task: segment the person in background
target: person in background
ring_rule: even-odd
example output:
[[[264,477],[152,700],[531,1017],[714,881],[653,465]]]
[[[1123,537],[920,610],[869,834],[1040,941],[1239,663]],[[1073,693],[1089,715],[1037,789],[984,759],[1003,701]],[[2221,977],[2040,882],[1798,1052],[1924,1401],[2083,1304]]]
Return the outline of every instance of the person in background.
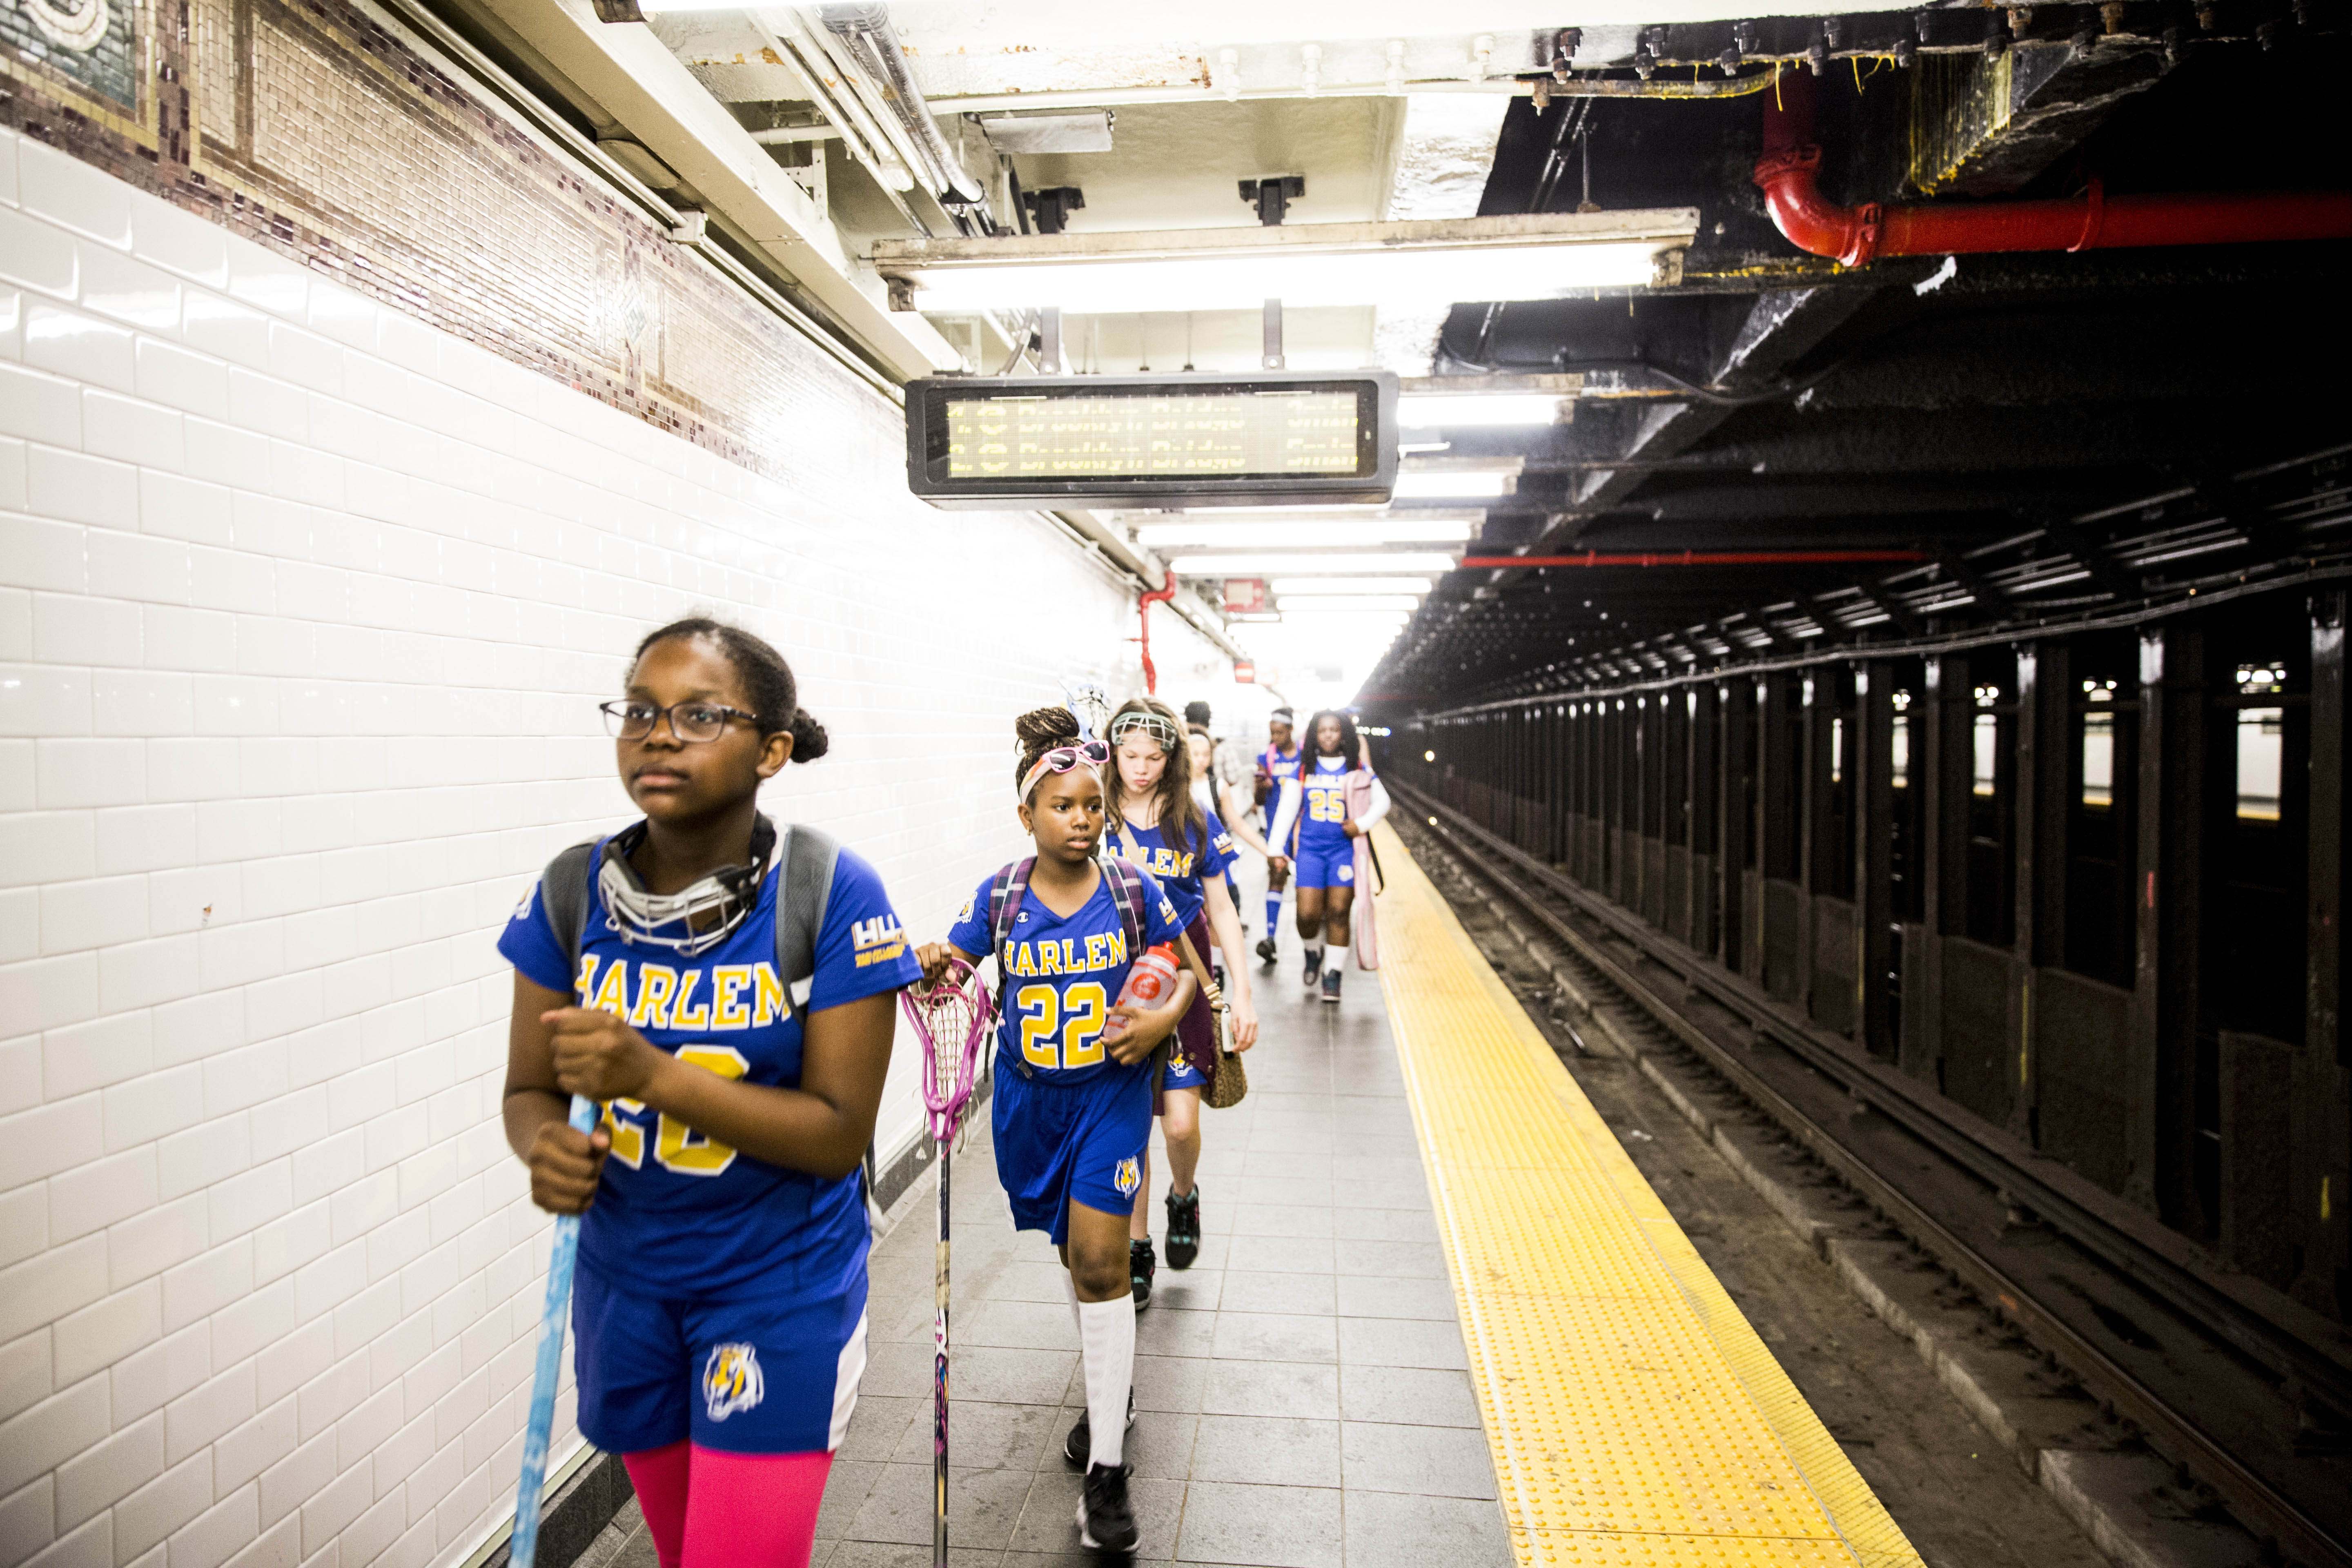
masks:
[[[1298,858],[1297,927],[1305,948],[1304,984],[1326,1003],[1338,1005],[1350,939],[1350,915],[1355,895],[1354,841],[1369,831],[1391,809],[1390,796],[1376,778],[1367,778],[1369,808],[1360,818],[1350,813],[1349,797],[1360,751],[1360,739],[1351,718],[1341,711],[1325,710],[1315,715],[1308,728],[1310,759],[1301,785],[1286,786],[1274,826],[1278,843],[1297,826]]]
[[[1265,934],[1255,948],[1263,963],[1275,963],[1283,891],[1288,879],[1293,847],[1286,833],[1272,830],[1281,808],[1286,784],[1295,791],[1301,775],[1301,752],[1293,742],[1293,710],[1284,707],[1275,709],[1269,718],[1269,743],[1255,758],[1255,801],[1269,825]]]

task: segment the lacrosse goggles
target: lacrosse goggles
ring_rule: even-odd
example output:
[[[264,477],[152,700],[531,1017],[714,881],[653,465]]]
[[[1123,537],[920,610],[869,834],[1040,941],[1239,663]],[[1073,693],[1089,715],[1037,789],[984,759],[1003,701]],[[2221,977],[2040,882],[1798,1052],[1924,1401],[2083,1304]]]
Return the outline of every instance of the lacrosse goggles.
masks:
[[[628,859],[644,842],[649,826],[641,820],[607,841],[598,870],[598,889],[608,913],[607,923],[625,942],[667,948],[684,957],[695,957],[719,944],[746,918],[755,905],[776,845],[778,833],[764,813],[756,816],[751,841],[751,859],[743,865],[719,868],[675,894],[656,894],[647,890]]]
[[[1109,743],[1115,748],[1126,735],[1139,731],[1161,748],[1164,752],[1171,753],[1185,742],[1182,731],[1175,722],[1158,713],[1146,710],[1131,710],[1118,715],[1111,721],[1108,736]]]

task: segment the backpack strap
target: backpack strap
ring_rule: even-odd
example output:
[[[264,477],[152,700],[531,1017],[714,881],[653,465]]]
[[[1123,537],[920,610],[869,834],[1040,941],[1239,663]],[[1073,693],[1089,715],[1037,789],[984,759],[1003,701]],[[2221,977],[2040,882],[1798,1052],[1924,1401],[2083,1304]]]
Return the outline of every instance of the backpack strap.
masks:
[[[1104,873],[1109,883],[1114,902],[1118,910],[1131,960],[1140,957],[1144,950],[1142,908],[1144,896],[1141,873],[1130,863],[1121,858],[1111,857],[1103,859]]]
[[[1001,868],[991,883],[989,897],[989,930],[992,952],[998,964],[997,1007],[999,1017],[1005,1016],[1004,998],[1010,964],[1006,944],[1024,901],[1035,860],[1034,856]],[[999,1052],[1023,1078],[1034,1077],[1034,1070],[1015,1053]]]
[[[543,918],[568,954],[572,983],[576,990],[592,881],[594,875],[597,840],[591,839],[573,845],[555,856],[543,869],[539,890]]]
[[[805,1026],[805,1008],[816,965],[816,942],[822,931],[842,846],[835,837],[804,824],[786,827],[778,844],[779,877],[775,925],[776,967],[784,986],[790,1016]]]

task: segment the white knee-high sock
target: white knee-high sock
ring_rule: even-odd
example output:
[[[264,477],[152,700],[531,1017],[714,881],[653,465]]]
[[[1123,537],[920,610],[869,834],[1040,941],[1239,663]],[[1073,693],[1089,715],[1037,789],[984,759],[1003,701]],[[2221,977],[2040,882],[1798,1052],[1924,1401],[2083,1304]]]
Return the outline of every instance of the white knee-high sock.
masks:
[[[1349,946],[1343,943],[1333,943],[1327,946],[1324,952],[1324,963],[1327,974],[1344,973],[1349,954]]]
[[[1080,1303],[1076,1292],[1074,1279],[1066,1268],[1063,1275],[1066,1293],[1071,1311],[1074,1328],[1079,1331],[1083,1340],[1083,1321]]]
[[[1090,1464],[1117,1466],[1122,1460],[1127,1403],[1131,1387],[1136,1340],[1136,1317],[1132,1296],[1125,1294],[1108,1302],[1081,1302],[1078,1306],[1090,1427]]]

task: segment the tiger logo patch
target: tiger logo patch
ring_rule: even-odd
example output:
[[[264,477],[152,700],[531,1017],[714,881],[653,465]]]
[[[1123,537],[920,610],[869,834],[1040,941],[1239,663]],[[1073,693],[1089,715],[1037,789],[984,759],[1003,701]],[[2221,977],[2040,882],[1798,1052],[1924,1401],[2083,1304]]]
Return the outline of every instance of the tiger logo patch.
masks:
[[[1114,1185],[1122,1197],[1132,1197],[1140,1185],[1141,1179],[1138,1158],[1129,1157],[1119,1162],[1115,1170]]]
[[[716,1344],[710,1351],[701,1379],[708,1416],[713,1421],[722,1421],[734,1413],[752,1409],[761,1403],[764,1394],[763,1375],[753,1345],[740,1342]]]

